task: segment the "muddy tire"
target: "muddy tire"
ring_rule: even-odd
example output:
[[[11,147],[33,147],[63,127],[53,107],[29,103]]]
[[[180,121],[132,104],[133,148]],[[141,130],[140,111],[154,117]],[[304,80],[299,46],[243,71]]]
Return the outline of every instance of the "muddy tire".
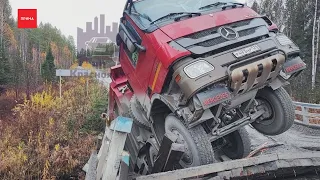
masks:
[[[270,88],[265,88],[259,91],[256,97],[258,102],[262,102],[270,114],[262,120],[252,123],[252,126],[258,131],[263,134],[272,136],[281,134],[288,130],[293,125],[295,116],[295,109],[291,98],[288,94],[285,89],[282,87],[274,91]]]
[[[223,153],[231,159],[240,159],[248,156],[250,152],[251,148],[251,143],[248,132],[247,132],[245,128],[242,128],[224,137],[227,141],[227,144],[221,149]]]
[[[186,152],[183,156],[179,164],[184,168],[193,167],[208,164],[215,162],[214,159],[214,153],[211,144],[205,131],[201,125],[199,125],[188,130],[181,121],[174,115],[171,114],[166,117],[165,124],[165,133],[172,133],[178,137],[177,143],[184,144],[186,147]]]

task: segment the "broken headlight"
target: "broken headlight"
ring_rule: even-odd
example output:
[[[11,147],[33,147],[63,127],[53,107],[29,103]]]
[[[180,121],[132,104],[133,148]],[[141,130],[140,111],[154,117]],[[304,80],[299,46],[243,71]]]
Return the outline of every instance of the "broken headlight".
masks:
[[[213,66],[209,63],[208,62],[203,60],[200,60],[190,64],[184,68],[184,72],[186,73],[189,78],[196,78],[213,70],[214,70],[214,66]]]

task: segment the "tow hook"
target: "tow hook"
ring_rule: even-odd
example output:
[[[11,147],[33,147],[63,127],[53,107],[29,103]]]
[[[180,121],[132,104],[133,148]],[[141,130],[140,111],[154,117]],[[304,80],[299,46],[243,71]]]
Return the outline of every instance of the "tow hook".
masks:
[[[100,117],[104,120],[108,118],[108,117],[107,113],[102,113]]]

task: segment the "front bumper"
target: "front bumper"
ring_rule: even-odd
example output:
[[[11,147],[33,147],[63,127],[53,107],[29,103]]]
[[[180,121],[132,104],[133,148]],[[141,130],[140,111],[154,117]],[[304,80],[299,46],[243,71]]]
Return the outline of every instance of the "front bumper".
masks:
[[[185,95],[180,105],[186,104],[190,98],[197,94],[202,92],[209,87],[217,83],[227,84],[227,90],[230,92],[232,96],[236,96],[240,94],[244,94],[249,91],[260,88],[275,80],[279,74],[284,74],[287,76],[296,75],[304,69],[306,68],[305,64],[298,55],[292,59],[288,58],[288,55],[293,53],[298,54],[299,50],[297,47],[289,48],[280,45],[274,37],[269,38],[252,43],[207,57],[202,57],[195,59],[189,57],[181,60],[173,66],[173,78],[180,76],[177,83]],[[190,64],[200,60],[204,60],[214,66],[214,70],[201,76],[192,79],[188,77],[184,71],[184,68]],[[260,46],[260,51],[251,54],[245,57],[237,58],[232,54],[234,52],[247,47],[253,46],[254,45]],[[289,79],[284,79],[285,81]]]

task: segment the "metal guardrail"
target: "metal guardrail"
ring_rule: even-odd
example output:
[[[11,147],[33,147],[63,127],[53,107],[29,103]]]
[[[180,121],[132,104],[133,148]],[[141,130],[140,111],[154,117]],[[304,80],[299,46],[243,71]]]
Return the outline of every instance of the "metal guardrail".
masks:
[[[311,110],[320,110],[320,104],[312,104],[308,103],[296,102],[295,101],[293,102],[296,108],[295,113],[297,115],[298,115],[302,116],[302,120],[297,120],[296,118],[295,123],[297,124],[310,127],[313,128],[320,128],[320,124],[318,124],[310,122],[312,119],[319,119],[320,122],[320,114],[318,113],[312,113],[308,111]],[[302,110],[299,110],[300,109]]]

